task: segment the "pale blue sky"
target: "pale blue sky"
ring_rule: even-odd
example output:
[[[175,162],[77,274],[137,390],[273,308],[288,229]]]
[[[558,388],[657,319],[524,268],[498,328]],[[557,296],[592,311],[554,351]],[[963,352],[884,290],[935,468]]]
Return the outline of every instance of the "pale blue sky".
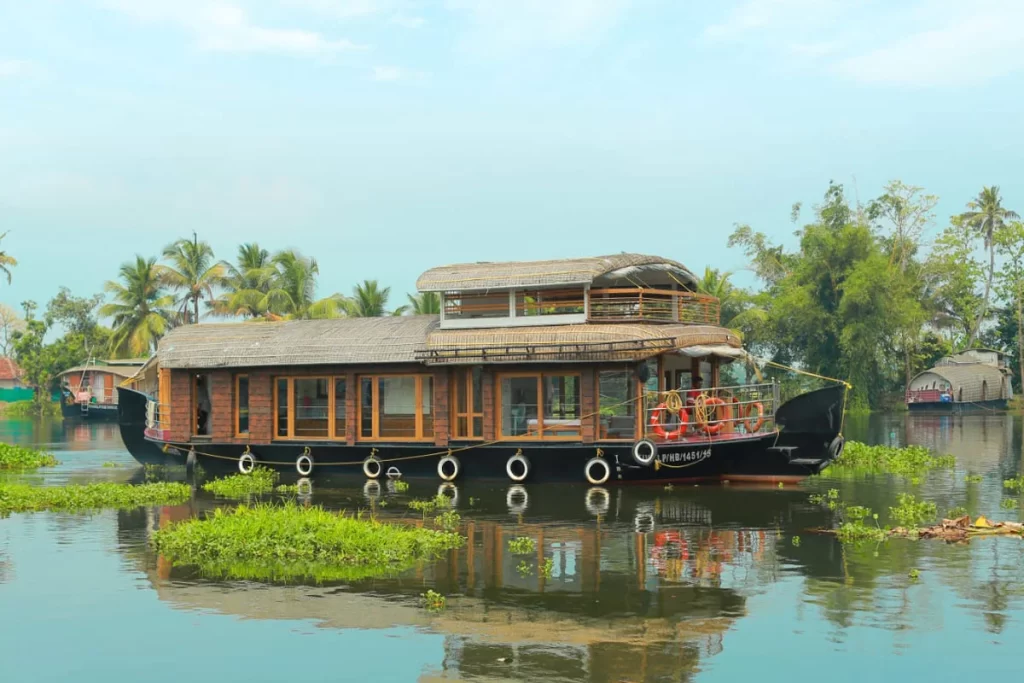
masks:
[[[399,304],[421,271],[441,263],[586,255],[630,250],[674,256],[694,269],[743,267],[743,255],[724,246],[734,222],[745,222],[791,244],[790,205],[818,201],[831,178],[866,200],[894,177],[940,195],[939,220],[958,210],[985,184],[1000,184],[1008,205],[1024,212],[1024,40],[1024,2],[1017,0],[749,0],[732,3],[667,0],[0,0],[0,230],[11,231],[2,246],[20,260],[12,285],[0,284],[0,301],[15,307],[27,297],[44,303],[62,283],[81,295],[98,291],[135,252],[153,256],[171,239],[196,231],[228,259],[243,240],[271,248],[294,247],[319,258],[322,295],[368,277],[392,286]]]

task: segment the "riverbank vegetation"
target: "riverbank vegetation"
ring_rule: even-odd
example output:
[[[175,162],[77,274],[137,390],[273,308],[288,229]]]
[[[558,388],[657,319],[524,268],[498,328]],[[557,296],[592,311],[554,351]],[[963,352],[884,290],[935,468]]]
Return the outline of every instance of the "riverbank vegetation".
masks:
[[[158,530],[151,540],[155,549],[176,564],[196,567],[204,576],[286,582],[310,579],[318,582],[393,575],[410,567],[417,561],[433,558],[448,549],[458,547],[465,541],[458,533],[385,523],[378,520],[331,512],[317,506],[306,507],[288,501],[283,505],[240,506],[231,510],[219,509],[205,519],[193,519]]]
[[[192,493],[190,487],[182,483],[159,482],[136,485],[113,483],[99,483],[50,487],[42,487],[11,483],[0,483],[0,514],[19,512],[48,510],[77,512],[107,508],[126,509],[149,505],[172,505],[187,501]]]
[[[974,198],[964,198],[963,211],[940,221],[934,211],[939,199],[922,188],[893,180],[873,199],[851,201],[842,185],[831,183],[810,213],[797,203],[790,214],[797,241],[792,247],[752,226],[736,224],[727,243],[741,252],[757,279],[753,289],[737,286],[732,273],[706,267],[697,288],[720,299],[722,324],[736,330],[756,356],[826,376],[849,380],[854,386],[849,408],[854,412],[902,405],[903,388],[912,376],[951,352],[980,345],[1008,351],[1018,388],[1024,336],[1024,225],[995,186],[983,187]],[[62,288],[38,318],[34,301],[23,302],[24,319],[9,320],[13,353],[42,402],[58,373],[91,357],[146,357],[170,328],[216,317],[249,320],[277,320],[438,313],[441,301],[435,293],[408,295],[406,304],[393,306],[390,288],[370,278],[354,286],[349,294],[318,292],[319,261],[290,248],[273,252],[256,243],[241,244],[231,261],[218,259],[211,246],[194,234],[167,244],[160,257],[139,255],[124,263],[100,296],[75,297]],[[769,368],[765,374],[782,382],[785,395],[808,388],[808,378]]]
[[[12,444],[0,443],[0,470],[24,470],[55,466],[59,464],[57,460],[52,454],[38,450]]]

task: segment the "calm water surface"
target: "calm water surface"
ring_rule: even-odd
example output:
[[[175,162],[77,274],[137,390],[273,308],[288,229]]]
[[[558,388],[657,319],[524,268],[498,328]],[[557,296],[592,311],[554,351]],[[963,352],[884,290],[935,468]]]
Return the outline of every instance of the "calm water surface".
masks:
[[[985,415],[964,417],[880,416],[847,426],[851,436],[874,443],[922,443],[958,457],[957,471],[936,473],[915,484],[887,477],[813,481],[784,489],[730,487],[608,487],[607,494],[584,487],[528,485],[526,495],[497,484],[459,486],[457,505],[471,543],[440,561],[426,564],[398,578],[327,586],[282,586],[205,580],[164,563],[147,547],[150,530],[223,504],[201,493],[186,505],[83,515],[36,513],[0,518],[0,681],[457,681],[767,681],[964,680],[1024,672],[1024,542],[1015,538],[978,539],[967,545],[902,541],[852,550],[806,529],[830,523],[828,512],[807,503],[808,493],[838,487],[844,499],[884,511],[904,489],[937,503],[940,513],[957,506],[1002,519],[1019,519],[1019,510],[1001,509],[1003,479],[1021,472],[1023,447],[1020,417]],[[2,439],[49,448],[63,462],[57,469],[23,477],[44,484],[105,480],[141,481],[144,475],[123,448],[116,427],[0,422]],[[365,508],[371,498],[387,501],[383,516],[402,516],[409,498],[434,496],[437,485],[414,481],[406,493],[364,490],[363,481],[316,479],[313,500],[333,508]],[[419,606],[419,595],[429,588],[449,595],[447,610],[432,615]],[[514,555],[507,542],[523,535],[537,540],[536,553]],[[551,558],[551,577],[541,577],[536,565]],[[981,483],[965,482],[966,474],[981,474]]]

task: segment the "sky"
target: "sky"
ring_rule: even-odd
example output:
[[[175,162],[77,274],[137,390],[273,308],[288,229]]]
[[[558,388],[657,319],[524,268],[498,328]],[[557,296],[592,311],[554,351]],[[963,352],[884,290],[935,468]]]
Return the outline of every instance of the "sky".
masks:
[[[0,0],[0,232],[8,231],[0,247],[19,260],[10,285],[0,282],[0,303],[46,302],[63,284],[80,296],[98,292],[135,253],[154,257],[172,240],[197,232],[223,258],[233,260],[238,243],[256,241],[267,249],[295,248],[320,262],[320,294],[349,293],[354,283],[371,277],[392,288],[392,304],[402,303],[419,273],[433,266],[468,261],[554,258],[634,251],[672,257],[693,268],[744,269],[744,254],[725,245],[735,223],[746,223],[788,245],[795,245],[789,207],[818,202],[831,180],[844,184],[850,197],[865,202],[896,178],[940,196],[935,232],[985,185],[1001,185],[1006,205],[1024,213],[1024,44],[1024,0],[748,0],[51,0]]]

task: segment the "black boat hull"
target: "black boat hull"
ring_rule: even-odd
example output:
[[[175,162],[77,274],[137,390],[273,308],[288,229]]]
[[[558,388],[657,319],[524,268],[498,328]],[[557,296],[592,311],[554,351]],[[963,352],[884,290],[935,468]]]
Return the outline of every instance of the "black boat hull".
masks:
[[[73,420],[95,422],[110,422],[119,421],[118,406],[113,404],[92,404],[68,403],[66,399],[61,402],[61,409],[63,418],[67,420]]]
[[[977,402],[915,402],[906,404],[910,412],[949,414],[981,413],[1006,410],[1008,401],[1004,399],[995,399]]]
[[[587,482],[586,465],[598,455],[608,464],[608,479],[591,483],[657,483],[711,481],[796,481],[823,470],[836,452],[836,440],[841,429],[842,387],[804,395],[779,409],[779,425],[788,424],[780,432],[709,439],[694,438],[686,442],[659,445],[655,463],[641,466],[633,457],[633,443],[601,443],[597,444],[526,442],[487,443],[453,442],[445,449],[432,444],[382,443],[352,445],[320,441],[300,442],[293,441],[251,445],[209,442],[163,443],[145,437],[146,395],[120,388],[121,426],[122,438],[131,453],[138,461],[183,464],[192,449],[205,470],[237,470],[240,458],[247,450],[258,464],[295,472],[300,456],[307,455],[314,461],[313,475],[323,472],[364,477],[363,462],[372,455],[382,461],[381,479],[392,468],[403,477],[440,479],[439,464],[449,453],[458,460],[458,472],[454,480],[496,479],[510,481],[507,466],[511,457],[521,453],[529,462],[529,471],[522,483],[559,481]],[[604,471],[598,467],[593,478],[601,480]]]

